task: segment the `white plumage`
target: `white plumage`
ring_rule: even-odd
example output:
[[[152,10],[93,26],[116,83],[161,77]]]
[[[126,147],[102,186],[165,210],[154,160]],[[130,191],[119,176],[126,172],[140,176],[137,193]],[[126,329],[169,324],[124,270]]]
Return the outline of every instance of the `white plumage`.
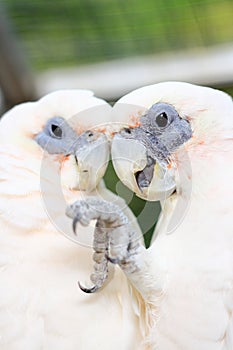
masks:
[[[121,122],[130,124],[154,104],[162,102],[174,106],[180,117],[189,121],[193,132],[192,138],[172,154],[173,161],[167,171],[175,171],[176,192],[163,203],[163,210],[150,248],[137,257],[141,270],[127,275],[143,296],[147,310],[148,322],[144,324],[148,331],[147,339],[149,348],[159,350],[233,350],[233,222],[232,218],[233,200],[233,164],[233,107],[232,100],[228,95],[216,90],[183,83],[170,82],[153,85],[136,90],[122,98],[115,107],[115,118],[120,118]],[[120,161],[114,162],[116,170],[126,184],[126,180],[122,174],[132,172],[139,157],[138,152],[133,155],[133,149],[128,150],[132,157],[128,162],[124,161],[124,169]],[[121,142],[121,151],[124,139],[113,141],[114,149],[114,156],[119,159],[123,156],[116,142]],[[146,197],[138,188],[136,182],[132,180],[129,185],[139,196]],[[180,204],[183,215],[175,211]],[[157,199],[152,187],[152,201]],[[156,172],[153,180],[156,181]]]
[[[131,297],[126,278],[120,270],[116,269],[113,279],[102,292],[92,295],[86,295],[78,288],[77,280],[86,281],[92,269],[92,250],[73,243],[58,232],[53,220],[67,224],[67,235],[71,230],[71,222],[65,215],[66,204],[59,206],[59,194],[53,190],[52,178],[41,172],[41,164],[43,157],[47,157],[55,174],[61,177],[61,188],[66,202],[73,202],[84,194],[78,191],[77,175],[78,171],[77,165],[72,156],[50,155],[46,154],[35,141],[34,137],[41,131],[50,117],[60,116],[67,120],[79,112],[77,124],[71,123],[78,133],[92,127],[109,121],[111,108],[103,101],[94,97],[90,91],[73,90],[53,93],[36,102],[23,104],[14,108],[4,116],[0,124],[0,193],[1,197],[0,208],[0,350],[45,350],[128,349],[136,349],[141,340],[137,316],[131,305]],[[41,181],[46,183],[50,189],[46,195],[55,205],[47,215],[45,204],[41,195]],[[117,199],[101,183],[97,189],[97,193],[109,200]],[[91,227],[85,232],[94,231]],[[96,178],[96,187],[100,179]],[[91,194],[96,193],[93,188]],[[119,202],[122,207],[124,202]]]

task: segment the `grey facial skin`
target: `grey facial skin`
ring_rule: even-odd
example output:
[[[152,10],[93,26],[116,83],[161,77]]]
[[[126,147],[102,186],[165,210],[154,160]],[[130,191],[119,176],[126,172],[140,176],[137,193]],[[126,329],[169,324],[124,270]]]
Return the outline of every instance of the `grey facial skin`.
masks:
[[[166,167],[173,152],[186,142],[192,137],[192,132],[191,127],[188,121],[181,118],[173,106],[165,103],[156,103],[149,109],[147,113],[140,118],[141,126],[134,128],[125,128],[119,133],[121,137],[128,139],[134,139],[143,144],[147,150],[147,165],[143,170],[135,174],[136,180],[138,184],[139,188],[148,187],[150,184],[153,177],[153,171],[155,163],[158,162],[162,167]]]
[[[54,117],[49,120],[45,126],[42,132],[39,133],[35,138],[36,142],[45,150],[50,154],[62,154],[64,155],[75,154],[76,150],[86,146],[91,142],[96,140],[96,135],[91,131],[87,131],[82,134],[78,136],[76,132],[72,128],[62,117]]]

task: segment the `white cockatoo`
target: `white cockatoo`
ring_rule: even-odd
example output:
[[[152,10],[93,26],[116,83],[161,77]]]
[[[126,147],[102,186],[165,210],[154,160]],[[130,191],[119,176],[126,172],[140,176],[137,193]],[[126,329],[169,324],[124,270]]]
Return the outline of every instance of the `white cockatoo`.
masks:
[[[1,197],[0,208],[0,350],[55,350],[137,349],[141,337],[136,312],[132,305],[130,291],[127,280],[120,269],[115,270],[114,277],[102,292],[92,295],[83,293],[78,286],[77,280],[85,281],[92,268],[92,249],[85,246],[92,239],[94,227],[85,228],[79,227],[76,238],[82,245],[72,242],[72,222],[65,214],[66,204],[82,197],[84,193],[97,195],[101,198],[117,202],[123,209],[124,204],[100,183],[108,162],[109,146],[104,134],[98,132],[110,118],[111,108],[106,102],[93,96],[92,91],[68,90],[51,93],[36,102],[25,103],[15,107],[4,115],[0,123],[0,193]],[[133,215],[126,209],[132,223]],[[59,231],[70,237],[66,238]],[[136,224],[135,229],[140,234]]]
[[[120,209],[108,210],[105,202],[92,203],[96,210],[102,207],[108,215],[99,215],[99,221],[112,228],[112,233],[108,233],[107,241],[109,245],[108,258],[111,262],[119,264],[144,300],[144,307],[141,311],[146,338],[144,342],[149,349],[158,350],[233,350],[233,221],[232,217],[233,201],[233,108],[232,99],[225,93],[212,89],[184,83],[167,82],[141,88],[123,97],[114,107],[115,119],[128,126],[115,136],[112,145],[112,156],[115,169],[120,179],[140,197],[150,200],[161,200],[163,209],[151,246],[147,250],[134,239],[134,232]],[[90,216],[97,217],[87,209],[82,215],[82,220],[90,220]],[[79,212],[80,203],[76,203],[76,216]],[[119,242],[127,248],[119,250]],[[78,220],[82,222],[79,215]]]

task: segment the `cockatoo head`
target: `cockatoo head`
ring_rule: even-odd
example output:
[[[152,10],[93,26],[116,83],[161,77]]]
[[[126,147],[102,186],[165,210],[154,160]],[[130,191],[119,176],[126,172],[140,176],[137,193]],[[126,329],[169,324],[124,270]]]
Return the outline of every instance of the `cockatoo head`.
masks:
[[[106,102],[93,96],[92,91],[80,90],[67,90],[50,93],[36,102],[29,102],[16,106],[2,117],[0,131],[1,145],[11,145],[14,149],[12,152],[23,157],[22,161],[32,162],[40,167],[42,159],[50,160],[57,168],[61,173],[61,182],[63,186],[71,190],[75,189],[90,191],[94,189],[104,174],[106,169],[109,155],[109,148],[106,136],[97,130],[101,130],[101,126],[107,121],[110,114],[111,108]]]
[[[184,83],[172,82],[166,82],[144,87],[134,91],[120,99],[114,107],[114,118],[126,126],[121,132],[114,136],[112,144],[112,156],[115,169],[121,180],[140,197],[149,200],[159,200],[164,199],[175,191],[178,181],[183,181],[179,177],[180,170],[187,169],[187,176],[191,176],[187,166],[189,158],[196,159],[202,159],[208,154],[214,157],[215,145],[232,133],[232,99],[224,93],[216,90]]]
[[[72,234],[72,223],[67,222],[65,213],[66,205],[96,188],[106,169],[109,156],[109,145],[106,137],[102,131],[103,124],[110,120],[111,107],[104,101],[93,96],[93,92],[81,90],[67,90],[59,91],[47,95],[36,102],[29,102],[16,106],[4,115],[0,123],[0,191],[2,199],[0,206],[0,219],[14,226],[18,233],[20,226],[26,232],[30,232],[35,229],[43,231],[49,226],[51,230],[55,228],[61,232]]]

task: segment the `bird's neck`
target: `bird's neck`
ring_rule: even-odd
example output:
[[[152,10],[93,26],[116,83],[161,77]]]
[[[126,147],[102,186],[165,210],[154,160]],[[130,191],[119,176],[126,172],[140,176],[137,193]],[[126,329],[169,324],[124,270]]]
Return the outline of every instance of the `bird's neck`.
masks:
[[[178,165],[177,178],[176,180],[177,184],[177,192],[179,196],[185,198],[186,200],[193,199],[198,200],[200,204],[206,201],[216,200],[220,202],[222,197],[227,196],[232,189],[233,169],[232,165],[233,153],[232,140],[224,140],[221,142],[216,142],[215,144],[207,145],[201,145],[200,147],[189,150]]]
[[[233,151],[227,150],[217,148],[215,152],[190,153],[185,155],[178,163],[176,175],[176,182],[177,186],[176,191],[173,195],[161,203],[162,211],[153,240],[155,240],[157,235],[162,235],[174,232],[187,216],[190,210],[197,215],[196,219],[205,215],[213,217],[220,207],[222,211],[228,211],[230,206],[233,207],[233,191],[232,187],[233,169],[231,165],[233,156]]]

